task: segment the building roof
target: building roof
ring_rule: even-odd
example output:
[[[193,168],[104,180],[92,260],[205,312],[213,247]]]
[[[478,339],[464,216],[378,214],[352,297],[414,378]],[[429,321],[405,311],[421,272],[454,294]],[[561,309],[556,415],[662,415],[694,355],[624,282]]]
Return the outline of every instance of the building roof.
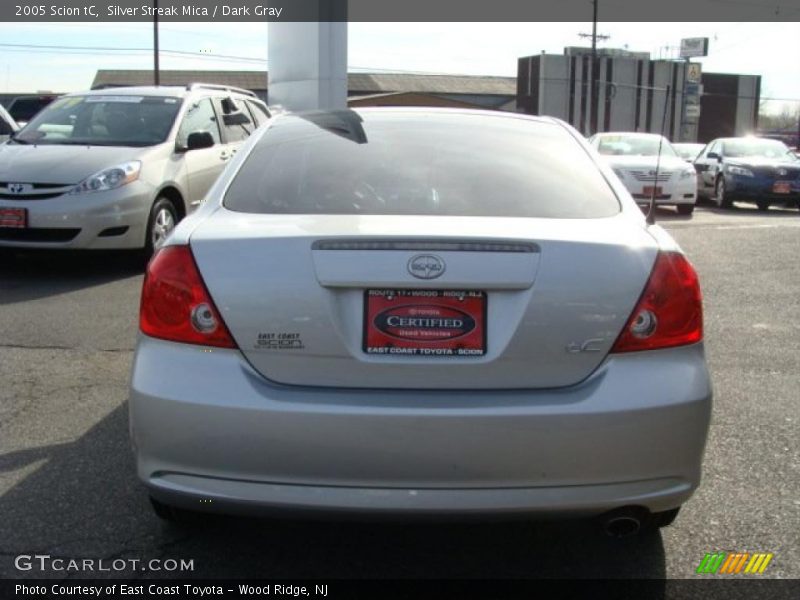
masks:
[[[512,77],[458,75],[441,75],[390,73],[349,73],[348,84],[350,94],[358,93],[369,94],[393,92],[414,92],[448,94],[506,95],[516,96],[516,78]],[[186,85],[193,82],[201,82],[240,87],[254,91],[267,90],[267,71],[193,70],[160,70],[160,81],[162,85]],[[97,71],[92,87],[109,86],[152,85],[153,74],[152,70],[108,70],[102,69]]]
[[[347,100],[348,106],[356,107],[379,106],[405,106],[466,108],[475,109],[487,108],[485,106],[451,98],[427,93],[415,92],[387,92],[383,93],[349,96]]]

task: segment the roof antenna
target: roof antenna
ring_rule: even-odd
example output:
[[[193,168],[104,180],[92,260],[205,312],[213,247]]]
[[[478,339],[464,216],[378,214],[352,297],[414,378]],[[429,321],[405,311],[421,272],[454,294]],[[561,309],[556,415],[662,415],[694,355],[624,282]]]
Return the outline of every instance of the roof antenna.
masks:
[[[655,219],[656,205],[656,195],[660,166],[660,162],[666,119],[667,110],[670,91],[670,85],[667,85],[665,92],[664,110],[663,112],[661,128],[661,133],[659,139],[658,152],[655,173],[654,183],[651,190],[651,195],[648,213],[647,212],[646,221],[648,225],[654,225],[656,221]]]

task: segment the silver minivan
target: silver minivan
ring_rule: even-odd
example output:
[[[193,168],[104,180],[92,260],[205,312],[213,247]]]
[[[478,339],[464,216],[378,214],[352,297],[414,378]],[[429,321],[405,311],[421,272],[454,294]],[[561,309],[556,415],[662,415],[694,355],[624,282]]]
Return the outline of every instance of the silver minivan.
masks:
[[[79,248],[142,248],[149,252],[158,247],[179,220],[198,206],[216,178],[255,128],[271,116],[266,106],[254,93],[236,88],[206,84],[192,84],[185,87],[154,86],[101,89],[61,96],[0,147],[0,247]]]

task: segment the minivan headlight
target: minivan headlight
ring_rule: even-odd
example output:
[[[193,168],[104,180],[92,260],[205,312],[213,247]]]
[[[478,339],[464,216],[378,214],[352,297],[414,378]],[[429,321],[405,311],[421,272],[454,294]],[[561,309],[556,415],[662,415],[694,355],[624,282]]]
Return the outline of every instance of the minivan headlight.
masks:
[[[79,194],[84,193],[110,190],[115,189],[132,182],[138,179],[141,168],[141,161],[129,161],[119,165],[103,170],[87,178],[70,190],[69,194]]]
[[[680,175],[680,179],[684,179],[695,176],[696,174],[694,167],[691,167],[686,169],[682,171]]]

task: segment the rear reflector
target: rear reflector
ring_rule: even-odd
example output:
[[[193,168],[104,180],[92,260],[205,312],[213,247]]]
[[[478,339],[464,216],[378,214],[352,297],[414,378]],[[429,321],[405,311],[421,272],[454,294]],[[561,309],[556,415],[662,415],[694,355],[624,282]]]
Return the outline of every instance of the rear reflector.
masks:
[[[170,246],[158,251],[149,264],[145,275],[140,306],[140,328],[143,333],[152,337],[179,342],[235,349],[236,345],[218,312],[203,282],[191,252],[188,246]]]
[[[698,279],[695,271],[683,254],[672,252],[659,252],[647,284],[634,310],[612,349],[611,352],[626,352],[657,349],[697,343],[703,339],[702,299]]]

